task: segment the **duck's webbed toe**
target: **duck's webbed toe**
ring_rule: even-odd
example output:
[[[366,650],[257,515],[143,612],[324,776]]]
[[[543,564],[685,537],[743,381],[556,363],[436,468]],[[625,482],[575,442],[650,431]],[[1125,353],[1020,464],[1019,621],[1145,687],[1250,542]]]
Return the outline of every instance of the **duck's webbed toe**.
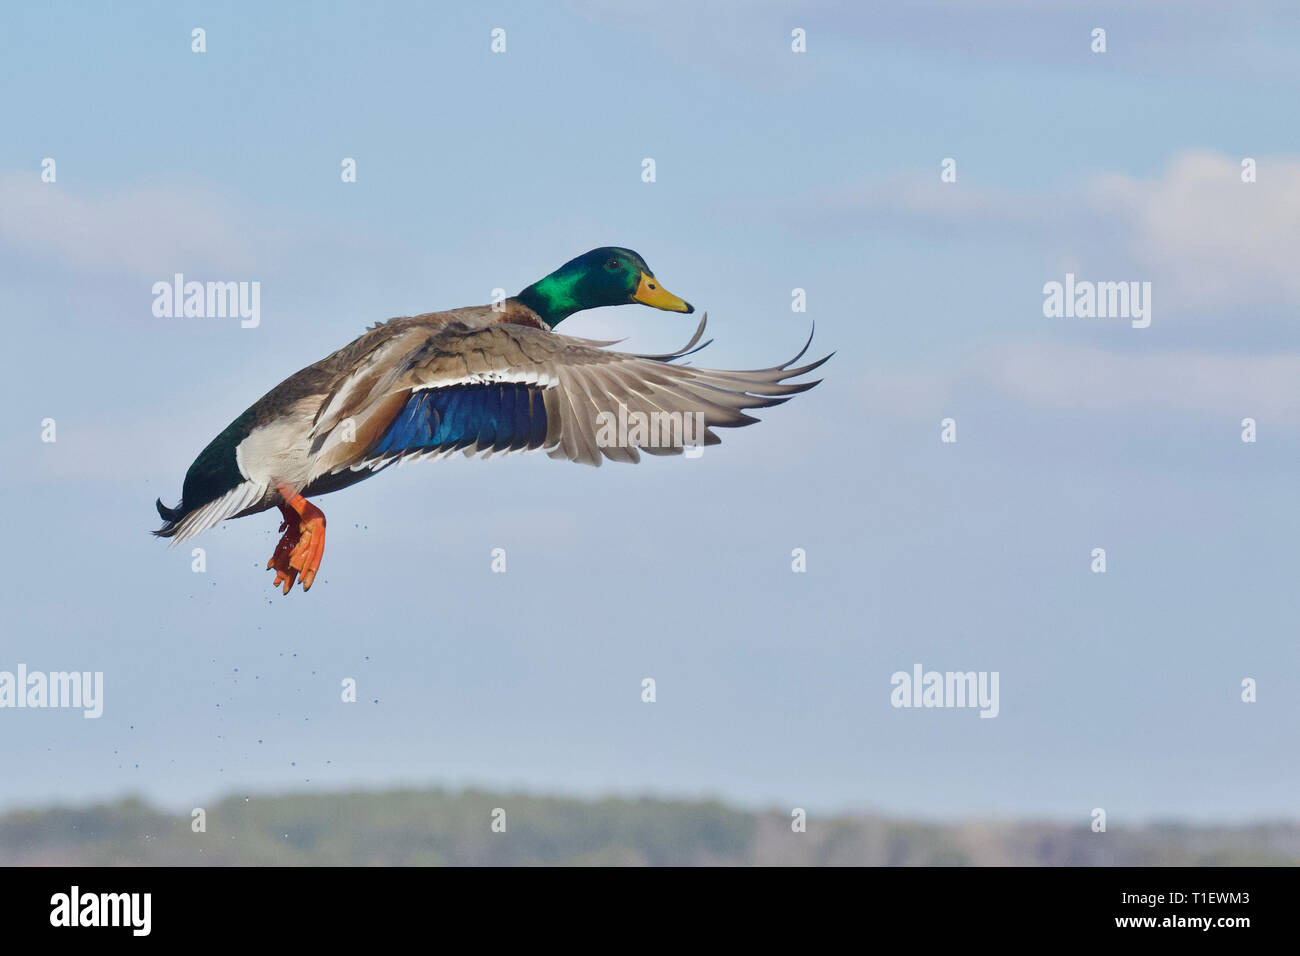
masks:
[[[286,596],[300,577],[304,592],[309,590],[317,575],[323,556],[325,537],[325,517],[319,509],[297,493],[285,495],[286,501],[279,506],[284,518],[279,530],[284,533],[266,567],[277,572],[272,586],[281,588]],[[284,495],[288,489],[280,489]]]
[[[316,514],[309,516],[305,516],[300,524],[301,534],[288,559],[290,570],[301,573],[301,581],[304,592],[309,590],[314,581],[322,560],[325,540],[325,517],[319,510],[308,504],[308,508]]]
[[[299,543],[301,536],[301,530],[297,514],[282,503],[280,508],[284,518],[278,530],[284,532],[267,564],[267,568],[277,571],[272,587],[283,587],[283,593],[287,594],[294,584],[299,571],[290,565],[290,556]]]

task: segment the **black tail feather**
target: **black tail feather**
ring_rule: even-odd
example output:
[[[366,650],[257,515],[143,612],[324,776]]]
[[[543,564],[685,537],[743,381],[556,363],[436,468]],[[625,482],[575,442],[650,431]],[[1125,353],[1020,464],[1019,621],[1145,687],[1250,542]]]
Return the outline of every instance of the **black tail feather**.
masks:
[[[165,523],[161,529],[153,532],[156,536],[165,537],[170,537],[175,533],[176,525],[185,513],[183,500],[175,509],[165,506],[159,498],[155,503],[158,513]]]
[[[183,506],[183,502],[175,508],[169,508],[162,503],[161,499],[157,499],[156,504],[156,508],[161,518],[170,522],[175,522],[185,514],[185,510]]]

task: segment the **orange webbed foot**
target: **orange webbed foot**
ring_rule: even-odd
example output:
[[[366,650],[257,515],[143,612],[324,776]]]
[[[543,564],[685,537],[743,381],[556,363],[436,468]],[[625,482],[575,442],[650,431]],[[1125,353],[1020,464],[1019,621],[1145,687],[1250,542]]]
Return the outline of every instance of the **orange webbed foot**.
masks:
[[[282,587],[282,593],[286,595],[293,586],[299,572],[290,565],[290,556],[300,540],[301,532],[298,515],[284,504],[279,506],[285,517],[278,530],[284,532],[267,564],[268,569],[274,568],[277,573],[272,587]]]
[[[325,519],[323,514],[311,504],[306,502],[307,510],[300,522],[300,535],[288,558],[288,564],[292,571],[301,573],[301,580],[304,592],[309,590],[316,577],[323,555],[325,536]]]
[[[310,589],[317,575],[323,556],[325,537],[325,517],[320,510],[300,495],[282,486],[279,490],[286,501],[279,506],[285,518],[279,529],[285,532],[266,567],[277,570],[273,586],[282,587],[283,593],[287,595],[300,575],[304,592]]]

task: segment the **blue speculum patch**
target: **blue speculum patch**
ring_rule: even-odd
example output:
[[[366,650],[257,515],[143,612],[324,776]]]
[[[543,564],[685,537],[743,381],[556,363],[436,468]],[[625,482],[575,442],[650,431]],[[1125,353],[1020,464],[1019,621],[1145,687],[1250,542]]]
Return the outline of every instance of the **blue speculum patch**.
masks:
[[[547,432],[547,416],[539,388],[521,383],[481,384],[415,391],[373,448],[372,454],[386,454],[411,450],[426,450],[465,447],[477,442],[501,450],[541,446]]]

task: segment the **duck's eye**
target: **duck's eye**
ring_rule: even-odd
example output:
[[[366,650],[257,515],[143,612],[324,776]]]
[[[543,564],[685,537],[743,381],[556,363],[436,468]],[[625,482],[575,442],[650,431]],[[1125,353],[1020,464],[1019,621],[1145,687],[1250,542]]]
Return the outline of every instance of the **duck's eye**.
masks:
[[[606,268],[611,269],[615,269],[619,267],[620,263],[617,258],[610,258],[606,264]]]

